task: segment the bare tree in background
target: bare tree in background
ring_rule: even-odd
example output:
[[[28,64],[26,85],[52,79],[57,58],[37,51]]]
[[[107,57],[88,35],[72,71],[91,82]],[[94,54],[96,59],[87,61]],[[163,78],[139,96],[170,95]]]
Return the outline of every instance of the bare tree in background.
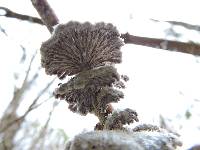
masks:
[[[20,87],[18,87],[15,85],[13,97],[9,104],[5,110],[3,115],[0,121],[0,149],[4,150],[10,150],[19,147],[20,149],[20,142],[16,142],[19,140],[20,141],[26,140],[31,138],[33,141],[31,145],[30,143],[30,148],[34,149],[35,147],[39,147],[45,143],[44,139],[48,134],[48,138],[50,138],[55,133],[50,130],[53,130],[48,127],[48,125],[52,114],[54,109],[57,104],[54,101],[52,110],[48,110],[50,111],[48,119],[44,126],[36,122],[32,122],[26,121],[26,117],[28,116],[30,112],[35,110],[42,105],[49,101],[53,97],[52,94],[49,94],[49,97],[45,99],[41,99],[42,95],[47,92],[48,92],[55,79],[52,80],[43,87],[41,87],[41,89],[36,97],[30,98],[27,99],[26,95],[27,95],[29,91],[34,85],[38,78],[39,78],[40,66],[38,66],[38,70],[32,75],[30,75],[31,68],[34,63],[34,60],[36,56],[36,52],[32,57],[27,69],[25,75],[24,79]],[[27,100],[31,101],[31,99],[33,100],[23,115],[19,116],[17,112],[19,108],[21,103],[25,100]],[[15,138],[17,134],[19,131],[24,132],[22,137],[15,142]],[[59,138],[65,137],[65,140],[62,141],[65,142],[66,138],[66,136],[63,131],[60,131],[63,135],[62,134]],[[30,129],[36,130],[38,132],[32,132],[32,134],[28,134],[31,132]],[[25,60],[19,60],[24,64]],[[40,142],[40,144],[36,143],[33,142],[35,141]],[[22,58],[22,59],[26,57],[26,53]],[[53,145],[57,145],[55,141]],[[22,127],[23,125],[23,131],[22,129],[21,131]],[[22,73],[19,75],[23,75]],[[17,145],[15,144],[18,143]]]
[[[22,146],[25,149],[36,149],[46,146],[47,141],[44,140],[47,135],[49,140],[52,136],[58,138],[58,140],[54,140],[48,143],[50,149],[55,149],[52,147],[60,148],[60,145],[63,145],[67,139],[67,137],[63,130],[59,130],[57,131],[53,130],[49,127],[49,123],[54,109],[57,105],[56,101],[52,103],[52,109],[49,109],[49,115],[45,124],[43,125],[37,122],[31,122],[25,119],[32,111],[36,111],[40,106],[44,105],[51,100],[53,96],[51,92],[47,98],[43,98],[44,93],[50,93],[49,90],[51,86],[54,82],[55,78],[48,81],[46,85],[39,87],[41,88],[36,96],[37,97],[27,97],[28,94],[32,89],[37,81],[40,77],[41,72],[41,68],[39,65],[34,73],[31,73],[33,65],[37,64],[35,58],[39,56],[39,52],[38,54],[37,50],[30,60],[27,59],[27,51],[25,47],[19,44],[23,52],[22,56],[19,62],[22,65],[27,68],[23,74],[20,70],[14,73],[14,78],[15,76],[16,81],[24,76],[24,78],[20,86],[13,84],[14,91],[13,96],[3,114],[0,120],[0,149],[3,150],[20,149]],[[29,100],[30,104],[24,112],[20,117],[17,112],[23,102]],[[6,10],[8,11],[7,15],[14,15],[20,17],[17,19],[29,19],[26,15],[22,15],[14,13],[7,9]],[[1,33],[8,37],[9,35],[3,27],[0,27]],[[24,142],[28,141],[29,143],[29,147],[24,147],[23,143],[18,141],[24,141]],[[41,20],[37,18],[30,18],[38,23],[42,24]],[[19,132],[19,131],[23,133],[18,139],[15,139]],[[31,138],[32,142],[29,142]]]
[[[47,84],[46,86],[42,87],[36,98],[32,98],[32,102],[22,116],[17,115],[17,111],[25,96],[29,91],[36,81],[39,75],[40,68],[38,65],[38,71],[32,76],[30,76],[31,67],[37,54],[34,54],[31,60],[27,69],[25,77],[22,84],[20,88],[15,88],[14,94],[12,99],[5,111],[0,121],[0,149],[7,149],[9,150],[17,147],[14,142],[14,138],[21,129],[22,125],[26,122],[25,118],[28,116],[31,111],[35,110],[47,101],[52,98],[52,95],[50,94],[48,99],[41,101],[40,99],[43,94],[49,90],[54,81],[54,79]],[[122,34],[121,33],[121,37],[124,41],[125,44],[134,44],[157,48],[164,50],[175,51],[186,53],[199,56],[200,54],[200,45],[197,43],[173,41],[165,39],[158,39],[146,37],[141,37],[132,35],[128,33]],[[46,0],[32,0],[32,4],[37,10],[41,17],[41,19],[39,18],[21,14],[14,12],[9,9],[4,7],[0,7],[0,9],[5,11],[5,14],[2,16],[20,19],[20,20],[24,20],[46,26],[51,33],[54,25],[58,24],[58,19],[53,11],[48,4]],[[49,110],[49,117],[44,125],[39,131],[36,127],[36,130],[38,134],[32,141],[28,148],[29,149],[36,149],[44,147],[45,141],[48,135],[48,140],[54,133],[48,126],[50,120],[56,104],[54,103],[51,110]],[[199,26],[189,25],[189,24],[171,21],[167,22],[176,25],[183,26],[187,28],[199,31]],[[60,131],[64,134],[59,138],[65,137],[62,144],[59,144],[55,142],[50,144],[59,146],[53,148],[57,148],[64,143],[67,138],[63,131]],[[24,132],[31,126],[34,126],[34,124],[29,122]],[[7,36],[8,36],[3,28],[1,28],[1,32]],[[24,135],[23,140],[27,136],[31,137],[31,135]],[[27,57],[25,53],[23,58]]]

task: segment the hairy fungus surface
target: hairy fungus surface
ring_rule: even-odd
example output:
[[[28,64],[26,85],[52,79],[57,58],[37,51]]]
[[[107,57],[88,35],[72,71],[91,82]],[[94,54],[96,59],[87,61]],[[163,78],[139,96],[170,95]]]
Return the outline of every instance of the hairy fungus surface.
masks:
[[[73,75],[83,71],[92,69],[101,66],[103,66],[108,63],[121,63],[121,53],[120,49],[123,44],[122,40],[119,37],[120,35],[117,30],[112,24],[98,23],[93,25],[88,22],[84,23],[75,22],[71,21],[66,24],[60,24],[56,29],[54,33],[51,38],[42,44],[41,49],[41,54],[42,58],[41,59],[42,65],[45,69],[46,73],[50,75],[56,74],[60,79],[64,78],[67,75]]]
[[[77,112],[83,115],[85,115],[89,112],[99,111],[101,112],[105,112],[106,110],[107,104],[111,103],[112,102],[118,102],[122,97],[123,99],[123,93],[113,88],[112,89],[112,84],[117,81],[119,80],[119,76],[116,70],[113,66],[104,66],[98,68],[82,72],[78,74],[74,77],[70,79],[67,83],[61,84],[59,86],[55,91],[54,94],[57,98],[63,99],[67,101],[69,105],[69,109],[74,112]],[[94,110],[97,109],[99,110]]]
[[[68,75],[75,75],[66,83],[60,84],[59,87],[53,92],[56,98],[64,99],[69,104],[68,108],[72,111],[86,116],[89,113],[93,113],[98,117],[100,122],[96,125],[97,129],[107,129],[111,130],[116,129],[122,129],[124,124],[128,123],[128,124],[138,120],[136,112],[126,108],[124,111],[111,113],[112,111],[110,103],[118,101],[125,96],[122,92],[114,88],[125,88],[124,84],[120,79],[127,81],[128,77],[124,75],[120,76],[113,64],[121,62],[121,53],[120,49],[123,44],[122,40],[119,38],[119,34],[116,28],[112,24],[98,23],[94,25],[87,23],[71,22],[59,25],[50,39],[43,43],[41,47],[41,59],[42,65],[45,69],[47,74],[51,75],[56,74],[61,79]]]
[[[93,25],[88,22],[84,23],[74,22],[72,21],[65,24],[58,25],[53,34],[52,37],[41,45],[41,63],[48,75],[57,75],[60,80],[67,76],[74,75],[67,83],[59,84],[54,93],[55,98],[59,98],[64,100],[69,104],[68,108],[73,112],[85,115],[92,113],[98,117],[99,121],[95,126],[95,130],[102,130],[77,135],[74,140],[68,142],[66,150],[122,150],[120,149],[129,150],[148,150],[161,149],[172,150],[181,144],[176,136],[168,132],[165,132],[156,126],[152,125],[140,125],[131,130],[123,126],[124,125],[139,121],[137,112],[131,109],[127,108],[121,111],[115,111],[110,103],[117,102],[124,97],[124,93],[115,88],[125,88],[124,82],[121,81],[121,79],[126,82],[130,79],[125,75],[119,75],[116,68],[114,66],[115,63],[120,63],[122,55],[120,49],[124,42],[119,38],[119,34],[116,28],[112,24],[98,23]]]
[[[137,112],[131,109],[127,108],[125,110],[119,111],[114,111],[112,114],[108,115],[107,119],[105,123],[104,129],[111,130],[117,130],[122,129],[120,130],[126,129],[123,126],[123,125],[133,123],[134,121],[138,122],[139,121]]]

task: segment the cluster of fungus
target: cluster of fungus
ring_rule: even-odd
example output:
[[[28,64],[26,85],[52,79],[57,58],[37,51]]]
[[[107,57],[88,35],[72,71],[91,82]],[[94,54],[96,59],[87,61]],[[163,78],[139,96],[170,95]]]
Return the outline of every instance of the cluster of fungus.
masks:
[[[66,24],[60,24],[55,30],[51,38],[42,44],[41,49],[41,63],[48,75],[57,75],[59,79],[63,79],[67,76],[72,76],[70,80],[67,83],[59,84],[54,93],[55,97],[65,100],[69,105],[69,109],[74,112],[82,115],[86,115],[89,113],[93,113],[98,117],[99,121],[94,129],[98,130],[109,129],[107,130],[123,129],[123,125],[131,123],[138,120],[136,112],[128,108],[121,111],[114,111],[111,105],[112,102],[117,102],[124,97],[123,92],[117,89],[125,87],[123,82],[129,79],[125,76],[120,76],[114,66],[114,64],[121,62],[122,55],[120,49],[123,45],[123,41],[119,37],[120,35],[115,27],[111,24],[100,23],[92,24],[88,22],[84,23],[74,22],[70,22]]]

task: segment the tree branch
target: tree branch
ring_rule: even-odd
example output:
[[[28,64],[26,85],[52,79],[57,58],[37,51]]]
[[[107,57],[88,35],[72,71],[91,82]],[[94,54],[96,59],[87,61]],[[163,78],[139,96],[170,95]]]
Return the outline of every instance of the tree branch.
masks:
[[[7,124],[6,125],[6,126],[1,129],[0,132],[1,133],[8,129],[9,128],[13,125],[17,123],[18,123],[22,122],[29,113],[33,110],[40,106],[45,102],[51,98],[53,97],[51,95],[48,99],[37,105],[36,104],[39,99],[43,94],[44,93],[48,90],[51,85],[52,85],[56,78],[55,78],[47,84],[44,89],[42,89],[35,99],[34,99],[32,103],[27,110],[23,115],[13,120]]]
[[[127,44],[133,44],[146,46],[155,48],[167,50],[174,51],[176,51],[191,54],[196,55],[200,55],[200,46],[199,44],[191,43],[187,43],[175,41],[168,40],[162,39],[151,38],[145,37],[134,36],[129,34],[130,33],[125,33],[127,34],[121,34],[121,38],[123,38],[126,45]]]
[[[131,35],[128,33],[124,34],[120,34],[122,39],[123,37],[125,44],[133,44],[145,46],[150,47],[172,51],[176,51],[190,54],[195,55],[200,55],[200,45],[198,44],[193,43],[189,43],[174,41],[164,39],[160,39],[144,37],[135,36]],[[53,30],[53,26],[57,24],[58,24],[58,19],[56,15],[46,0],[31,0],[34,6],[43,20],[43,22],[38,18],[30,16],[19,14],[12,11],[7,8],[3,7],[0,7],[0,9],[1,9],[5,10],[6,14],[1,16],[3,16],[15,18],[41,24],[45,23],[45,24],[51,33]],[[180,25],[188,29],[199,30],[200,30],[200,26],[192,25],[186,23],[173,21],[165,21],[167,22],[176,25]],[[155,20],[151,19],[154,21],[159,22],[158,20]]]
[[[44,24],[40,18],[39,20],[39,18],[26,15],[21,14],[14,12],[9,9],[5,7],[0,7],[0,9],[5,11],[5,14],[0,14],[0,16],[6,16],[4,17],[14,18],[26,21],[30,21],[30,22],[39,24],[44,25]]]
[[[22,101],[22,97],[27,90],[29,87],[30,89],[31,84],[28,83],[33,83],[35,81],[35,77],[34,79],[33,77],[31,81],[28,81],[29,76],[32,64],[36,56],[37,52],[37,50],[34,55],[32,57],[29,64],[28,68],[26,72],[26,74],[21,87],[16,89],[15,89],[13,97],[11,101],[6,109],[4,113],[4,116],[6,116],[10,114],[16,114],[17,108],[18,108],[21,101]],[[3,120],[4,120],[4,119],[8,121],[8,119],[4,118],[0,119]],[[1,127],[1,123],[0,121],[0,125]]]
[[[28,149],[33,150],[37,149],[36,148],[36,146],[40,141],[41,143],[40,147],[44,147],[42,146],[44,143],[45,139],[47,135],[46,133],[49,125],[49,123],[51,119],[51,118],[56,106],[59,104],[54,102],[53,105],[53,106],[50,112],[49,111],[48,119],[47,119],[45,124],[43,128],[41,129],[39,134],[36,138],[36,140],[35,138],[31,144],[30,148]]]
[[[125,34],[121,34],[121,38],[123,38],[125,43],[128,44],[128,43],[140,45],[156,48],[168,50],[177,51],[185,53],[187,53],[195,55],[200,55],[200,45],[199,45],[192,43],[188,43],[173,41],[161,39],[147,38],[143,37],[139,37],[131,35],[127,33]],[[45,18],[42,20],[47,23],[52,21],[50,20],[54,17],[57,22],[54,23],[58,24],[58,20],[55,14],[46,0],[40,0],[42,1],[36,0],[31,0],[33,4],[38,11],[39,15],[40,13],[41,18]],[[47,14],[43,8],[45,8],[51,12],[52,13]],[[51,26],[51,27],[56,24],[50,24]],[[51,17],[47,15],[52,15]],[[42,6],[43,5],[45,6]]]
[[[192,30],[200,31],[200,26],[198,25],[194,25],[183,22],[173,21],[162,21],[165,22],[170,23],[172,25],[176,25],[181,26],[187,29]],[[151,19],[152,21],[157,22],[163,22],[158,20],[153,19]]]
[[[8,149],[12,149],[14,145],[13,144],[13,140],[23,121],[23,119],[20,119],[18,120],[17,109],[18,109],[20,103],[21,103],[23,95],[26,93],[27,89],[31,86],[29,83],[34,81],[36,79],[35,77],[31,79],[32,80],[28,82],[28,79],[32,64],[34,60],[36,53],[32,56],[32,57],[29,65],[23,82],[21,88],[17,88],[15,91],[12,99],[5,111],[2,118],[0,120],[0,136],[1,134],[4,142],[5,139],[6,143],[6,147],[7,145]],[[13,120],[17,120],[17,121],[15,121],[10,125],[9,125]],[[6,130],[7,129],[9,130]],[[0,145],[1,146],[1,143]],[[1,147],[0,148],[1,150]]]
[[[40,16],[43,22],[47,27],[50,32],[52,33],[53,31],[53,26],[55,26],[59,22],[57,17],[53,10],[48,3],[47,0],[31,0],[32,3],[35,8]]]

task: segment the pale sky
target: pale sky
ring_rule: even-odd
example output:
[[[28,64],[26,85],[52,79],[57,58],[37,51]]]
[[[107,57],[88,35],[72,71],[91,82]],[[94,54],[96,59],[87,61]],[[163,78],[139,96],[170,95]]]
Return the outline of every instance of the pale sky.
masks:
[[[129,107],[138,111],[141,122],[158,124],[158,119],[159,113],[172,120],[175,127],[182,136],[186,147],[199,142],[200,132],[197,128],[200,124],[199,116],[200,114],[199,108],[200,104],[194,102],[194,99],[200,99],[200,63],[200,59],[191,55],[173,52],[133,45],[126,45],[122,47],[123,55],[123,62],[117,66],[120,73],[129,75],[130,80],[125,91],[125,98],[121,100],[119,104],[114,104],[118,108],[124,108]],[[166,23],[162,23],[158,24],[150,22],[149,19],[182,21],[194,24],[200,24],[199,15],[199,0],[106,0],[72,0],[68,1],[54,0],[48,0],[55,11],[62,24],[71,20],[81,21],[79,22],[89,21],[93,23],[100,21],[110,22],[117,26],[121,33],[128,32],[136,35],[152,37],[165,37],[164,30],[171,26]],[[8,103],[12,96],[13,76],[13,70],[23,70],[27,69],[17,64],[22,54],[22,52],[19,46],[21,44],[26,47],[30,57],[36,49],[39,49],[41,42],[49,38],[50,35],[47,30],[43,27],[12,19],[0,18],[0,25],[5,28],[9,36],[7,37],[0,32],[1,55],[0,62],[1,71],[0,86],[1,91],[0,114]],[[63,100],[56,109],[51,122],[51,126],[55,128],[64,128],[67,134],[71,137],[85,129],[92,130],[97,120],[94,116],[90,115],[85,117],[74,114],[67,109],[67,105]],[[37,16],[37,14],[30,2],[26,0],[20,0],[16,1],[10,0],[0,0],[0,6],[7,7],[17,12]],[[44,121],[48,116],[45,107],[52,105],[43,106],[29,116],[30,120],[38,119]],[[189,32],[182,28],[180,33],[184,33],[182,40],[190,40],[199,38],[199,33]],[[36,83],[35,88],[43,87],[43,80],[51,78],[44,74],[44,69],[41,76],[40,82]],[[191,109],[194,114],[190,120],[184,119],[184,114],[187,109]],[[19,110],[19,114],[23,114],[25,107],[31,102],[24,102],[24,106]],[[38,94],[33,89],[29,95]],[[182,129],[178,130],[180,124],[184,124]],[[39,64],[39,53],[36,65]],[[187,137],[193,137],[190,141]]]

